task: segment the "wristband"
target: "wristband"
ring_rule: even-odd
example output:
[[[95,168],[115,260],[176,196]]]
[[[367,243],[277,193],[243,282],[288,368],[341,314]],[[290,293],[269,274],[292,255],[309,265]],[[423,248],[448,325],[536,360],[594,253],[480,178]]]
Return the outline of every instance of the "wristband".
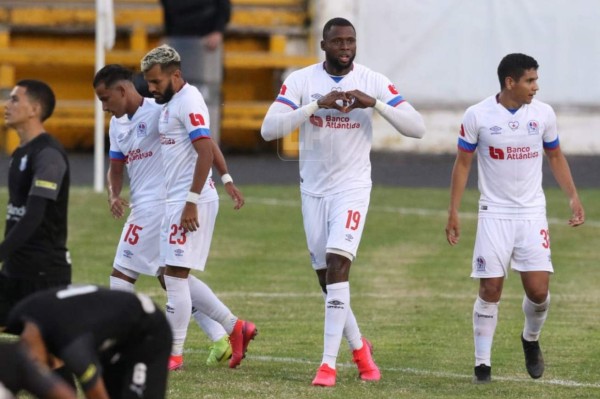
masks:
[[[386,104],[379,100],[376,100],[374,107],[377,111],[381,112],[385,109],[386,105]]]
[[[318,101],[314,101],[309,104],[301,108],[303,113],[307,118],[311,116],[313,114],[320,108],[318,104]]]
[[[224,185],[228,183],[233,183],[233,180],[230,174],[227,173],[221,176],[221,180]]]
[[[191,192],[188,192],[186,202],[197,204],[200,198],[200,194],[193,192],[189,191]]]

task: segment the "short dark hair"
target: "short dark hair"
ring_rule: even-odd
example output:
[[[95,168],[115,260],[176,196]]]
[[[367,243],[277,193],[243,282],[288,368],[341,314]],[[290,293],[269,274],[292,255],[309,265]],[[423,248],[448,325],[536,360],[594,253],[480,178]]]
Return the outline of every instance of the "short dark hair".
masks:
[[[133,71],[121,65],[117,64],[108,64],[99,70],[96,74],[93,81],[93,87],[96,88],[103,83],[106,87],[110,87],[116,83],[123,80],[129,81],[133,81]]]
[[[323,40],[325,40],[327,35],[333,26],[348,26],[352,27],[354,31],[356,31],[352,23],[346,19],[338,17],[331,19],[324,25],[322,34],[323,38]]]
[[[497,71],[501,89],[505,89],[505,81],[507,77],[510,77],[517,81],[524,75],[526,70],[533,69],[537,70],[539,66],[537,62],[533,57],[520,53],[513,53],[505,56],[500,63]]]
[[[56,102],[55,94],[48,84],[40,80],[28,79],[24,79],[17,82],[16,86],[22,87],[26,89],[26,94],[30,100],[37,102],[41,105],[42,110],[41,115],[41,121],[43,122],[51,116],[55,108]]]

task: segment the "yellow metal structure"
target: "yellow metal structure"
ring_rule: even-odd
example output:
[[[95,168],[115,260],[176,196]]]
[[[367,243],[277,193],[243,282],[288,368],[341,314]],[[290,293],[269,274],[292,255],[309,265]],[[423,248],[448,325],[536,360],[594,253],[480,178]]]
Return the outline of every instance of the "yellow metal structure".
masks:
[[[93,147],[94,97],[92,85],[95,61],[95,0],[56,0],[49,2],[30,0],[3,0],[3,7],[0,11],[0,94],[6,95],[19,79],[34,78],[46,81],[55,89],[58,101],[55,113],[46,123],[46,128],[70,149],[89,149]],[[262,120],[280,85],[282,72],[290,68],[298,68],[317,62],[312,54],[291,54],[287,52],[289,40],[308,40],[307,22],[309,18],[307,0],[232,0],[233,6],[232,18],[225,36],[223,103],[221,127],[221,145],[227,149],[251,150],[265,145],[258,134]],[[114,0],[117,37],[114,48],[106,53],[106,63],[120,63],[139,70],[139,61],[148,50],[160,43],[162,32],[162,10],[157,0]],[[16,134],[4,126],[4,121],[0,119],[0,146],[9,153],[19,144]],[[293,144],[297,137],[292,137],[287,156],[293,156],[298,153]]]

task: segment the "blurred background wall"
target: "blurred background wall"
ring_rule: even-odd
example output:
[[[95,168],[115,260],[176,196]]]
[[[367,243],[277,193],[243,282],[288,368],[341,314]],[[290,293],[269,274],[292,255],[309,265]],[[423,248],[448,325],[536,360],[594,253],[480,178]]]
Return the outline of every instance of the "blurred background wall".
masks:
[[[521,52],[533,56],[540,63],[538,99],[552,105],[557,113],[562,146],[565,153],[600,154],[600,8],[596,2],[588,0],[347,0],[315,0],[314,38],[321,38],[321,28],[328,19],[338,16],[347,18],[356,26],[358,45],[356,61],[388,76],[407,100],[424,113],[428,129],[427,137],[420,141],[404,139],[396,134],[379,118],[376,127],[376,148],[442,152],[455,151],[456,137],[465,108],[499,91],[496,69],[501,58],[508,53]]]

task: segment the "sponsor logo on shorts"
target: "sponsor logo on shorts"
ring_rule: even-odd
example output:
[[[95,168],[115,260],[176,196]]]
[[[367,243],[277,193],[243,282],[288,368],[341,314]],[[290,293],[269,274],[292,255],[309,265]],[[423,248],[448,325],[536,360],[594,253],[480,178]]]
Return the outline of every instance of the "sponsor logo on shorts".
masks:
[[[124,250],[123,252],[123,256],[130,259],[133,257],[134,253],[132,251],[128,250]]]
[[[476,259],[476,268],[478,272],[485,272],[486,270],[486,262],[484,258],[485,257],[479,256]]]
[[[354,238],[352,234],[346,234],[345,236],[345,240],[349,242],[352,242]]]
[[[184,255],[184,250],[180,249],[176,249],[174,252],[175,256],[180,257]]]

